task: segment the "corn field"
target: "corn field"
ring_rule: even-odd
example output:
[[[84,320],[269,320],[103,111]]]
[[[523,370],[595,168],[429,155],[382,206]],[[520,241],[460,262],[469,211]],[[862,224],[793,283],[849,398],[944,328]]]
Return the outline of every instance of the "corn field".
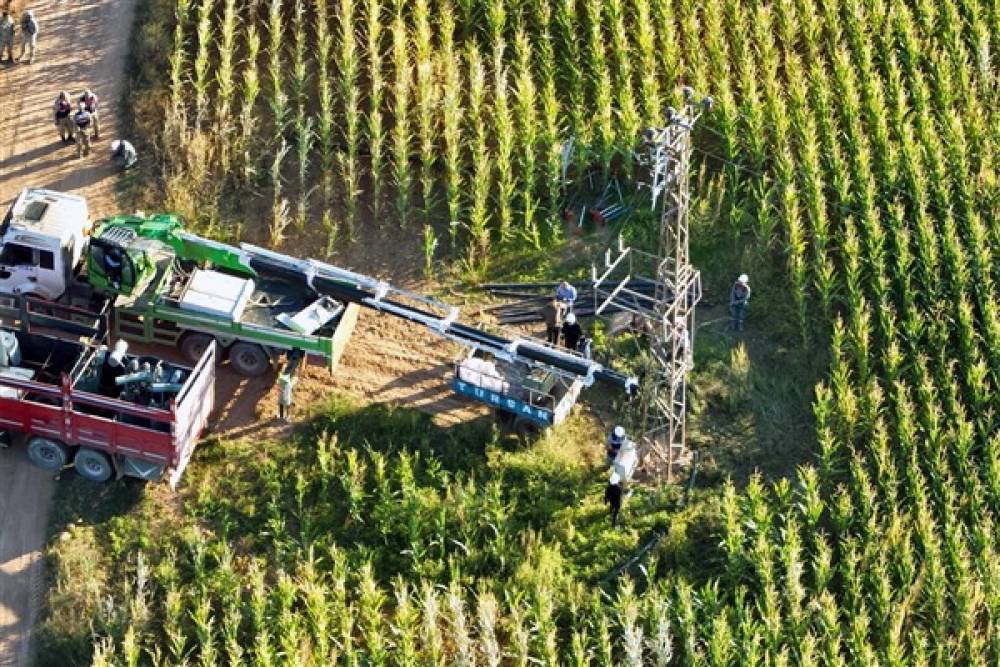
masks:
[[[268,172],[281,198],[291,185],[328,184],[306,204],[309,214],[340,196],[352,225],[369,214],[425,232],[448,224],[451,252],[471,265],[486,264],[495,247],[521,242],[540,247],[559,240],[559,143],[575,136],[575,167],[629,173],[637,134],[659,118],[681,83],[714,96],[716,105],[695,134],[694,162],[725,194],[716,225],[784,261],[804,344],[829,349],[830,370],[815,389],[815,459],[788,479],[725,487],[718,502],[716,532],[701,575],[650,561],[644,574],[606,591],[587,578],[565,575],[539,534],[512,533],[504,491],[442,474],[440,495],[413,485],[413,462],[351,453],[332,462],[320,442],[314,474],[285,472],[257,521],[270,538],[254,555],[238,554],[224,535],[184,534],[152,568],[131,563],[130,595],[98,629],[93,664],[308,665],[358,664],[789,665],[983,665],[1000,663],[1000,275],[1000,181],[995,166],[1000,138],[1000,6],[987,0],[718,0],[442,0],[290,3],[244,1],[237,31],[205,24],[208,16],[232,17],[231,2],[178,1],[169,86],[188,131],[216,126],[233,148],[210,153],[225,180]],[[360,565],[320,537],[317,515],[329,511],[357,543],[380,544]],[[202,86],[218,86],[223,104],[244,106],[238,122],[210,116]],[[235,66],[218,59],[226,41],[258,57]],[[409,524],[384,520],[392,504],[408,506]],[[306,150],[288,149],[304,139],[299,119],[320,137]],[[213,81],[202,62],[222,62]],[[292,64],[305,53],[304,75]]]

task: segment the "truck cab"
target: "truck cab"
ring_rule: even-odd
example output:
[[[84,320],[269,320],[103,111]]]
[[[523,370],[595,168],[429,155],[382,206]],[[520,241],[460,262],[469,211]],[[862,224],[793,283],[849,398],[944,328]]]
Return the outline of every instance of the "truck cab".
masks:
[[[67,289],[82,258],[91,226],[87,204],[85,198],[38,188],[27,188],[20,193],[0,224],[0,294],[35,296],[48,300],[58,299]]]

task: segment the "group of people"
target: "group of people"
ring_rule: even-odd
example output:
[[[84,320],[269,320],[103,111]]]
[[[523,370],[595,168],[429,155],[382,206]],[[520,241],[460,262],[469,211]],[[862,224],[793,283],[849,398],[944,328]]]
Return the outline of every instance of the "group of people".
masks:
[[[27,63],[30,64],[34,58],[38,32],[38,24],[31,9],[27,9],[22,15],[19,23],[15,21],[10,11],[4,10],[0,19],[0,61],[4,60],[5,54],[9,63],[20,62],[27,55]],[[20,29],[20,53],[16,61],[13,55],[15,40],[18,29]]]
[[[87,88],[76,100],[75,104],[68,92],[63,91],[58,94],[53,106],[54,122],[62,143],[76,143],[78,158],[89,155],[93,141],[100,141],[101,119],[99,109],[99,97],[91,90]],[[131,143],[125,140],[116,140],[111,142],[111,157],[121,169],[131,168],[137,161],[137,153]]]
[[[91,147],[91,138],[95,141],[100,140],[100,116],[98,108],[99,98],[88,88],[77,98],[75,106],[66,90],[59,93],[54,103],[54,122],[62,142],[67,143],[76,143],[78,158],[89,154]]]
[[[549,344],[556,345],[562,344],[565,348],[582,353],[589,358],[589,340],[584,337],[583,330],[572,310],[577,296],[576,288],[564,280],[557,288],[555,295],[539,312],[546,325],[546,339]]]

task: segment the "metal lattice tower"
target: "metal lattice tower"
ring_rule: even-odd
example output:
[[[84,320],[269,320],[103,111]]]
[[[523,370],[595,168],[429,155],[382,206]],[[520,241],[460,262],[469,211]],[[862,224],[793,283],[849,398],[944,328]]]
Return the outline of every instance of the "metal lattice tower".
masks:
[[[642,434],[642,444],[665,463],[667,480],[672,479],[676,466],[686,458],[686,378],[693,365],[693,338],[696,306],[702,296],[700,272],[691,265],[689,251],[689,176],[692,129],[702,113],[711,107],[711,97],[696,101],[693,91],[685,87],[683,110],[667,109],[664,127],[650,128],[644,133],[645,155],[639,160],[649,168],[653,210],[660,209],[659,248],[655,256],[618,243],[617,256],[610,250],[605,254],[603,270],[593,267],[595,306],[598,315],[609,310],[631,312],[630,327],[648,336],[650,343],[651,368],[647,369],[635,425]]]

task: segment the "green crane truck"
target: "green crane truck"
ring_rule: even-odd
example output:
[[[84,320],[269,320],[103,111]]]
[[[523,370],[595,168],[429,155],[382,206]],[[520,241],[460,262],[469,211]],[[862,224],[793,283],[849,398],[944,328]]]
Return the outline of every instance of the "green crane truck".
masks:
[[[0,292],[19,299],[46,299],[100,311],[110,300],[110,331],[114,336],[149,343],[177,346],[189,360],[197,361],[214,340],[237,373],[252,376],[265,374],[283,356],[287,362],[284,373],[292,373],[303,358],[321,362],[333,371],[353,330],[359,306],[319,297],[279,275],[262,275],[248,266],[235,248],[183,232],[183,223],[174,215],[116,217],[91,224],[83,198],[41,189],[25,189],[6,215],[0,233]]]

